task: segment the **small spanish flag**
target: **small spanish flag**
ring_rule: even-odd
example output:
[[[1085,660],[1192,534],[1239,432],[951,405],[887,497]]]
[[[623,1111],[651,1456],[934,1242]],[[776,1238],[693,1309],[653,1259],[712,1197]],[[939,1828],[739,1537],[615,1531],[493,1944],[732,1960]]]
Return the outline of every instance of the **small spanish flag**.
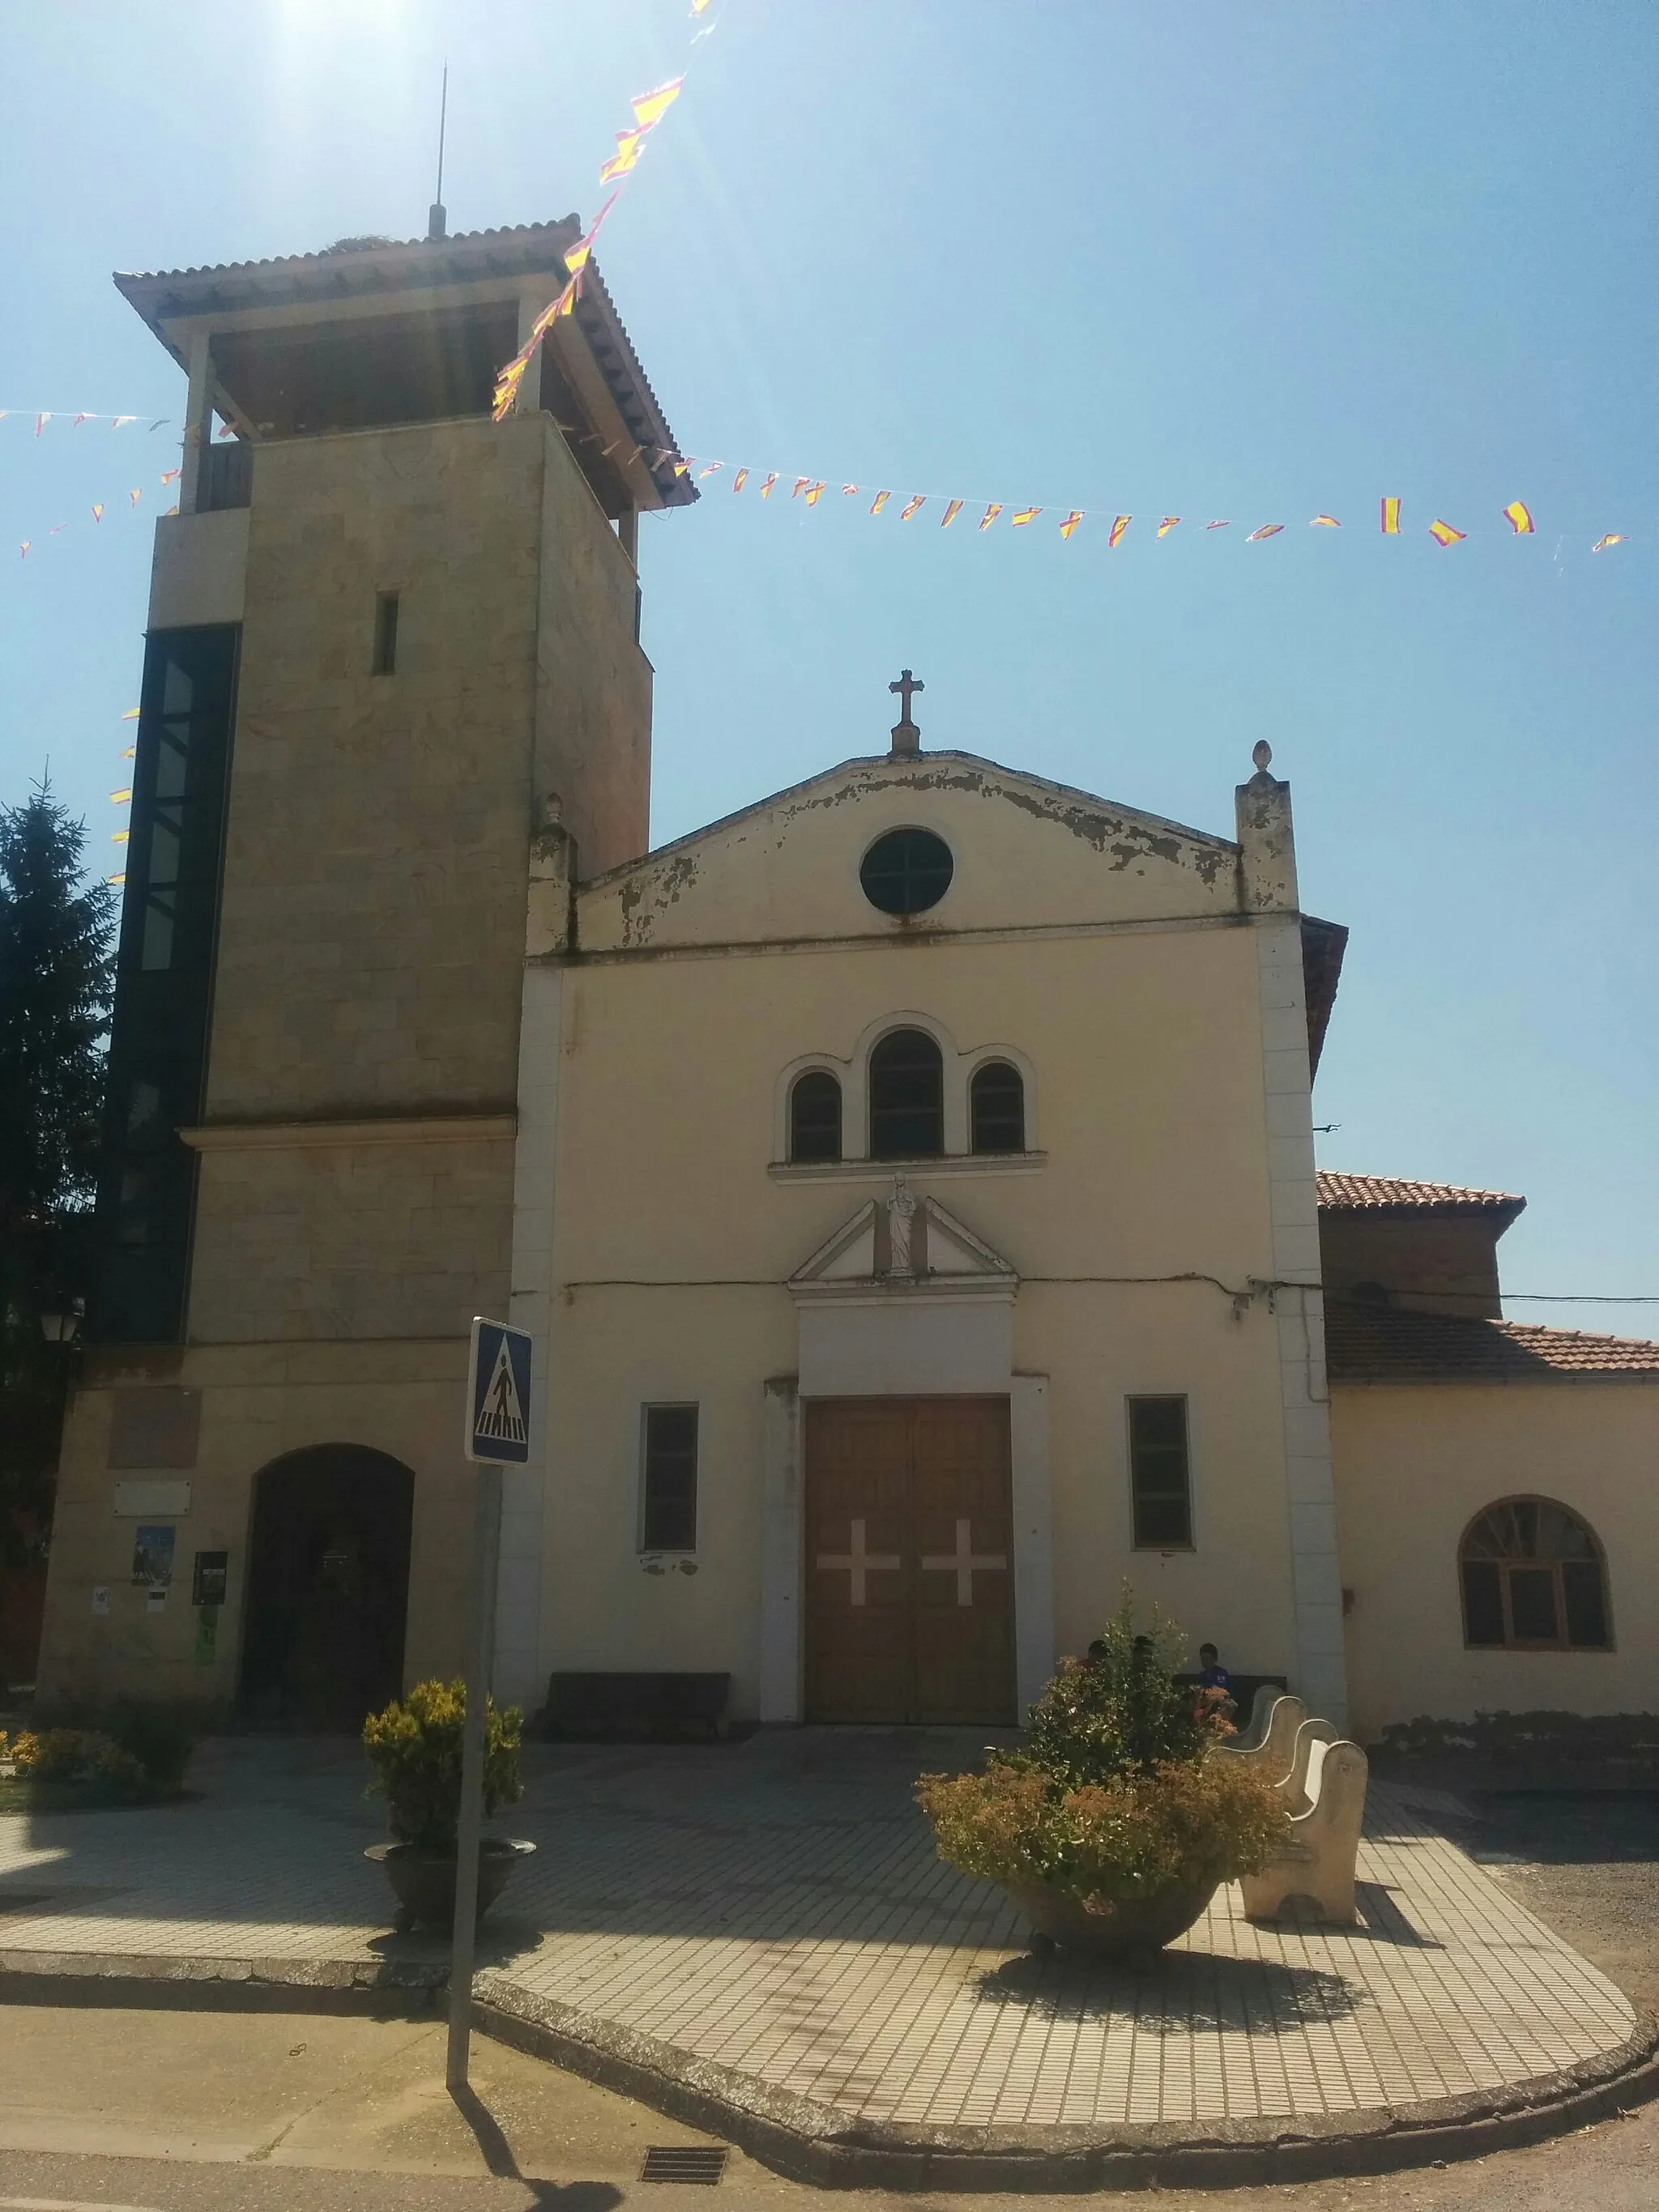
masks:
[[[636,164],[646,133],[640,129],[617,133],[617,152],[603,165],[599,173],[599,179],[601,184],[608,183],[629,173]]]
[[[630,103],[636,123],[642,132],[653,127],[679,95],[684,79],[681,76],[644,94],[634,97]]]
[[[825,480],[818,480],[811,486],[805,495],[805,504],[809,507],[816,505],[820,498],[825,488]]]
[[[1029,525],[1042,511],[1041,507],[1032,507],[1017,510],[1012,517],[1012,526],[1024,526]]]
[[[1247,535],[1246,542],[1255,542],[1270,538],[1283,532],[1284,526],[1277,525],[1261,526]]]
[[[1429,526],[1429,533],[1440,546],[1445,547],[1465,538],[1467,535],[1443,520],[1437,518]]]
[[[872,516],[879,514],[889,502],[892,495],[890,489],[882,489],[877,495],[869,511]]]
[[[122,804],[130,802],[132,797],[132,789],[129,787],[112,791],[109,795],[111,803]]]
[[[1206,531],[1213,531],[1224,529],[1231,526],[1231,520],[1213,520],[1206,525]]]
[[[164,485],[178,480],[182,471],[179,469],[175,468],[163,473],[159,480]]]
[[[131,504],[134,508],[140,503],[141,496],[141,489],[134,487],[130,493],[130,499]]]
[[[108,884],[118,886],[124,885],[125,881],[125,875],[124,872],[107,876],[106,880]]]
[[[1320,514],[1310,519],[1310,526],[1338,528],[1341,526],[1338,519],[1325,514]]]
[[[1062,541],[1068,541],[1079,526],[1085,515],[1084,510],[1071,510],[1059,526]]]
[[[129,832],[125,830],[118,830],[111,834],[111,841],[118,843],[125,843],[129,842]]]
[[[1125,534],[1132,519],[1129,514],[1117,514],[1109,527],[1108,539],[1109,550],[1116,547]]]
[[[1626,542],[1626,533],[1608,533],[1599,539],[1590,550],[1597,553],[1621,543]]]
[[[673,473],[678,478],[684,478],[689,474],[692,463],[690,459],[676,458],[672,464]]]
[[[123,759],[130,759],[136,757],[136,746],[129,746],[122,750],[118,757]]]
[[[136,720],[139,719],[141,710],[137,706],[124,712],[119,719],[124,721]]]
[[[765,478],[760,489],[760,496],[763,499],[769,498],[778,479],[777,472],[770,472]]]
[[[845,483],[842,488],[842,495],[846,497],[851,497],[858,495],[860,488],[855,483]]]
[[[1161,539],[1171,532],[1179,524],[1182,518],[1174,515],[1165,515],[1157,528],[1157,538]]]
[[[926,495],[915,495],[907,503],[902,511],[900,520],[911,520],[925,503]]]
[[[799,496],[810,487],[812,480],[804,476],[796,478],[792,492],[792,498]]]
[[[732,481],[732,489],[734,492],[740,492],[746,483],[750,473],[749,468],[745,466],[738,469]]]
[[[992,502],[988,503],[978,526],[979,530],[982,532],[988,529],[1003,510],[1003,502]]]
[[[708,477],[720,471],[724,465],[723,462],[717,460],[712,460],[702,467],[699,473],[700,479]]]
[[[952,498],[948,501],[941,523],[941,528],[949,527],[960,513],[964,502],[961,498]]]
[[[94,521],[100,523],[102,519],[104,509],[104,504],[100,502],[93,504],[91,510]]]
[[[1534,534],[1534,524],[1529,510],[1522,501],[1517,500],[1507,505],[1503,511],[1516,534]]]
[[[1380,527],[1382,534],[1401,534],[1400,517],[1401,502],[1400,498],[1384,496],[1380,501]]]

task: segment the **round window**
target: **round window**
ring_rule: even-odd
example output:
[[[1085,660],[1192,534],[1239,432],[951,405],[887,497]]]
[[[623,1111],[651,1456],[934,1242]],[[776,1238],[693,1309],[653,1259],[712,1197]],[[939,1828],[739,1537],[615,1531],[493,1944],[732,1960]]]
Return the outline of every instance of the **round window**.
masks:
[[[952,880],[953,861],[950,848],[937,835],[922,828],[905,828],[890,831],[878,838],[866,854],[860,867],[860,884],[868,900],[882,912],[897,915],[913,915],[930,909],[943,898]]]

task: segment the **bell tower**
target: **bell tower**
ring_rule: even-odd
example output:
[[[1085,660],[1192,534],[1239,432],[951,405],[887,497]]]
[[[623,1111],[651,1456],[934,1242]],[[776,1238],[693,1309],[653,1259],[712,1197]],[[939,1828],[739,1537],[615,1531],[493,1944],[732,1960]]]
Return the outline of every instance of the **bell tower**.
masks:
[[[595,267],[574,313],[554,325],[512,416],[490,420],[495,374],[566,279],[562,252],[580,232],[577,220],[406,244],[355,238],[318,255],[115,280],[190,378],[179,511],[157,528],[112,1048],[104,1269],[92,1334],[125,1341],[176,1340],[185,1326],[197,1154],[177,1131],[235,1125],[509,1109],[514,1093],[518,978],[529,836],[547,794],[556,793],[584,873],[598,873],[647,848],[652,672],[638,644],[637,514],[696,496],[664,458],[674,441]]]
[[[131,1692],[222,1711],[248,1698],[256,1644],[260,1698],[303,1701],[301,1658],[247,1629],[298,1619],[316,1558],[351,1557],[356,1618],[380,1622],[387,1680],[459,1664],[467,1522],[454,1409],[471,1315],[508,1310],[523,955],[532,842],[556,804],[571,866],[592,876],[643,853],[648,833],[652,671],[638,643],[637,516],[696,496],[670,459],[676,443],[594,263],[574,313],[554,324],[507,416],[491,419],[495,376],[565,284],[580,223],[547,223],[406,243],[350,238],[319,254],[115,279],[189,379],[179,508],[157,526],[136,755],[98,1216],[100,1256],[82,1379],[65,1431],[40,1681],[43,1704]],[[134,1510],[226,1565],[223,1628],[127,1595]],[[342,1551],[348,1470],[373,1462],[403,1512],[403,1549],[376,1555],[368,1505]],[[115,1590],[106,1617],[86,1606],[88,1583]]]

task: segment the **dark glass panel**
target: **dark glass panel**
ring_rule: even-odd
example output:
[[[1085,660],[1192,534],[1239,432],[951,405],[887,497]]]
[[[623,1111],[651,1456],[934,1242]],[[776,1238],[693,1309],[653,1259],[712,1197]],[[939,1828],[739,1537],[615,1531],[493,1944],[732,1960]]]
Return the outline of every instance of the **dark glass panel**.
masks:
[[[646,1409],[645,1468],[641,1550],[693,1550],[696,1545],[697,1407],[652,1407]]]
[[[970,1085],[971,1149],[975,1153],[1019,1153],[1025,1148],[1023,1081],[1018,1071],[1008,1063],[993,1062],[976,1069]]]
[[[1600,1564],[1596,1560],[1570,1559],[1561,1568],[1568,1643],[1577,1648],[1604,1648],[1608,1643],[1604,1590]]]
[[[1130,1458],[1134,1544],[1139,1548],[1187,1547],[1192,1544],[1187,1401],[1183,1396],[1130,1398],[1128,1401]]]
[[[835,1076],[824,1071],[809,1071],[796,1079],[790,1094],[789,1158],[795,1162],[833,1162],[842,1158],[842,1088]]]
[[[860,868],[860,884],[871,903],[889,915],[907,915],[927,910],[942,900],[951,882],[954,864],[949,847],[932,831],[915,828],[893,830],[878,838],[866,854]]]
[[[1559,1638],[1559,1627],[1557,1617],[1555,1573],[1548,1567],[1515,1567],[1508,1571],[1512,1634],[1516,1642],[1554,1642]]]
[[[176,1341],[182,1328],[196,1176],[196,1159],[174,1133],[200,1119],[204,1091],[240,629],[230,625],[154,632],[148,641],[134,767],[132,806],[109,1064],[108,1100],[98,1206],[100,1263],[88,1334],[108,1341]]]
[[[1502,1646],[1505,1641],[1499,1568],[1486,1560],[1465,1559],[1462,1568],[1467,1643],[1472,1646]]]
[[[922,1031],[900,1030],[884,1037],[872,1052],[869,1066],[870,1152],[872,1159],[885,1160],[938,1157],[943,1153],[943,1067],[939,1047]]]

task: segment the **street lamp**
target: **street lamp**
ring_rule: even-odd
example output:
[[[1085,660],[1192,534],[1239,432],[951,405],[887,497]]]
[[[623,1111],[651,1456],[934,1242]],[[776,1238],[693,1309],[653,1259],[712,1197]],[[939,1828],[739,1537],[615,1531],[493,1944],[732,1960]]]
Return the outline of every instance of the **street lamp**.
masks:
[[[40,1316],[42,1335],[47,1342],[61,1346],[73,1343],[76,1337],[85,1310],[84,1300],[76,1298],[70,1302],[60,1310],[43,1310]]]

